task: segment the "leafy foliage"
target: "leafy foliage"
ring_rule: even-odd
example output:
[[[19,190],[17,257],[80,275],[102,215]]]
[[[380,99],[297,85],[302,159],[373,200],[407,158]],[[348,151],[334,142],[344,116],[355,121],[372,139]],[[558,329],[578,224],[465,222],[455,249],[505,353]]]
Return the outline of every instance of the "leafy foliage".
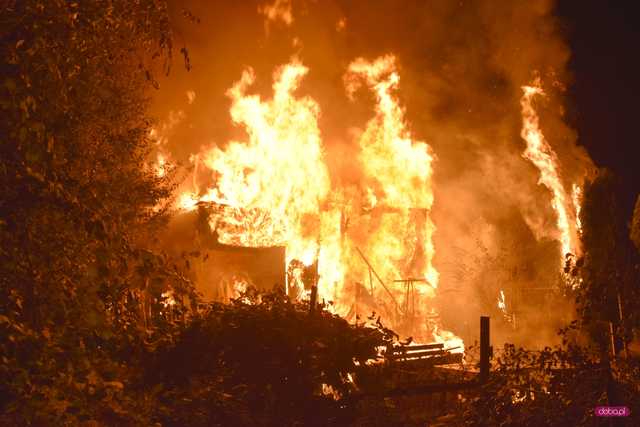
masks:
[[[583,227],[582,240],[584,255],[569,269],[572,275],[580,278],[580,284],[575,293],[580,312],[579,318],[583,331],[602,349],[609,349],[609,321],[613,324],[616,333],[620,338],[617,348],[621,347],[622,342],[628,342],[632,336],[632,332],[640,327],[640,317],[635,309],[640,303],[640,289],[637,285],[640,279],[640,260],[629,237],[629,213],[624,210],[618,196],[619,179],[606,170],[602,170],[596,178],[585,186],[584,200],[581,218]]]
[[[325,310],[309,313],[308,305],[293,303],[281,293],[259,294],[250,289],[248,293],[231,304],[213,304],[181,334],[175,343],[156,355],[156,361],[149,365],[148,377],[167,387],[160,399],[163,403],[163,425],[259,425],[345,425],[355,414],[334,399],[348,397],[354,390],[354,385],[348,376],[355,373],[357,366],[377,357],[376,347],[385,344],[384,332],[374,328],[352,325]]]
[[[0,90],[0,241],[0,329],[1,339],[0,384],[2,422],[9,424],[57,425],[96,419],[115,424],[136,417],[127,408],[136,403],[125,396],[136,359],[155,336],[167,336],[186,312],[185,302],[194,295],[190,284],[166,256],[153,250],[148,238],[162,224],[173,183],[155,176],[145,163],[152,144],[148,137],[151,121],[146,115],[146,92],[156,70],[166,70],[171,50],[171,37],[165,2],[149,0],[100,0],[81,2],[28,0],[3,2],[0,12],[1,65]],[[178,303],[170,316],[160,313],[161,295],[171,289]]]

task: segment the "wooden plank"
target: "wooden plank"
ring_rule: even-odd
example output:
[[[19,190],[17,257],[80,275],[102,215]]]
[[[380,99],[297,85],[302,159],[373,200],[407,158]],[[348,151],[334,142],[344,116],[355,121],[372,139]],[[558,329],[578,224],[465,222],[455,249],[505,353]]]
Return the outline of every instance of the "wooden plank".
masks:
[[[393,353],[392,358],[396,360],[401,359],[418,358],[422,358],[436,356],[440,355],[447,354],[447,352],[443,350],[427,350],[408,353]]]
[[[442,352],[436,355],[431,355],[427,357],[416,357],[410,356],[391,359],[394,363],[405,364],[417,364],[421,366],[436,366],[440,365],[461,363],[462,359],[462,353],[452,353]]]

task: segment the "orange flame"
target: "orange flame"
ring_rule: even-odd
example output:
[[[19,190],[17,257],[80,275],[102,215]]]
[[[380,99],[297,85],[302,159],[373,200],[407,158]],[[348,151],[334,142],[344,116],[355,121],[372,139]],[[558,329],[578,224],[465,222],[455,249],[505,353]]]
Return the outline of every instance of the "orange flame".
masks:
[[[521,100],[523,124],[521,132],[521,136],[528,144],[523,156],[531,161],[540,171],[540,177],[538,182],[548,188],[552,194],[552,206],[557,216],[557,224],[562,251],[562,257],[569,253],[575,254],[577,250],[577,239],[573,237],[573,233],[569,222],[570,200],[561,181],[559,171],[559,163],[556,154],[546,140],[540,128],[538,116],[533,104],[534,96],[539,95],[544,95],[539,77],[531,85],[522,87],[524,93]]]
[[[506,314],[506,305],[505,296],[503,290],[501,289],[497,304],[499,309],[505,314]]]
[[[160,178],[165,176],[166,174],[166,160],[165,155],[161,154],[163,153],[158,153],[157,156],[157,160],[155,165],[154,166],[156,176],[160,177]]]
[[[582,225],[580,217],[581,212],[582,198],[582,189],[578,184],[573,184],[572,193],[572,199],[575,211],[575,215],[576,221],[575,220],[576,228],[578,234],[582,235]]]
[[[293,23],[293,19],[292,8],[291,0],[274,0],[272,3],[263,5],[258,8],[258,12],[263,15],[264,15],[267,22],[272,21],[274,22],[281,21],[286,25],[289,26]]]
[[[377,100],[375,117],[369,121],[359,141],[361,149],[360,160],[370,185],[367,190],[373,206],[395,211],[383,215],[379,229],[371,235],[368,247],[375,265],[381,268],[389,279],[398,279],[412,273],[426,279],[432,288],[437,287],[438,273],[432,265],[434,250],[432,238],[435,227],[427,214],[433,203],[433,195],[431,187],[432,164],[433,158],[430,147],[422,141],[413,141],[404,124],[404,113],[392,91],[397,88],[400,79],[395,67],[395,56],[388,55],[371,62],[360,58],[350,64],[345,81],[348,94],[352,97],[362,80],[375,92]],[[393,260],[407,258],[406,237],[413,237],[417,246],[409,245],[411,249],[421,251],[426,258],[422,271],[400,271]],[[411,227],[415,225],[415,218],[411,217],[411,209],[422,209],[426,211],[424,236],[411,235]],[[419,287],[424,290],[429,288]]]

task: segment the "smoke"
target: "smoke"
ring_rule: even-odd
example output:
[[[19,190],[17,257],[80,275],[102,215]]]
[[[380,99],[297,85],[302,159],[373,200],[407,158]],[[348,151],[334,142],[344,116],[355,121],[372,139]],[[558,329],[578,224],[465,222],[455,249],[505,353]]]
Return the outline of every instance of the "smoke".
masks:
[[[319,123],[332,185],[346,186],[363,176],[357,161],[357,136],[373,115],[373,94],[362,90],[351,101],[345,92],[344,75],[350,62],[360,57],[372,60],[388,53],[396,56],[399,66],[399,97],[406,110],[407,125],[417,140],[427,141],[435,155],[433,180],[435,195],[431,217],[436,226],[434,266],[440,271],[439,308],[445,327],[472,341],[477,334],[479,314],[492,315],[497,333],[496,342],[507,339],[525,344],[545,342],[561,319],[550,314],[565,311],[561,296],[530,289],[538,287],[552,288],[558,281],[561,254],[550,192],[538,183],[538,171],[522,154],[526,145],[520,136],[522,87],[539,74],[547,96],[536,105],[545,137],[559,157],[561,178],[568,193],[592,165],[585,151],[576,145],[576,134],[563,121],[563,90],[571,79],[566,66],[570,53],[553,9],[554,3],[548,0],[508,1],[437,1],[357,0],[216,2],[192,1],[172,3],[172,18],[178,42],[187,45],[193,69],[188,72],[176,66],[154,98],[153,113],[163,121],[179,110],[181,120],[171,126],[165,146],[173,161],[189,168],[189,157],[206,145],[224,147],[227,141],[242,136],[242,131],[231,123],[229,112],[231,100],[224,95],[248,65],[254,68],[257,78],[252,90],[264,97],[271,97],[272,71],[295,55],[310,70],[297,93],[314,98],[321,108]],[[507,311],[516,309],[516,329],[496,306],[501,288],[506,294]],[[183,7],[199,18],[199,25],[184,17]]]

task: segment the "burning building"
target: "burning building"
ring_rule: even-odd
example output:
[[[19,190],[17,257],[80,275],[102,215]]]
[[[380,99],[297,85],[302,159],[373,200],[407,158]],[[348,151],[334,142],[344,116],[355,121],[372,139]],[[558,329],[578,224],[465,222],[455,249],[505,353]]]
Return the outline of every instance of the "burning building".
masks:
[[[219,10],[227,29],[219,40],[203,44],[204,29],[180,28],[194,36],[194,72],[203,78],[201,83],[175,83],[175,92],[188,94],[182,101],[162,99],[173,111],[158,131],[159,166],[182,161],[190,169],[176,196],[176,210],[181,217],[200,212],[201,227],[214,236],[218,250],[248,260],[274,260],[272,273],[246,261],[231,262],[220,254],[216,265],[236,265],[234,273],[213,273],[204,267],[198,278],[199,286],[216,299],[229,294],[226,276],[248,275],[252,284],[268,289],[277,283],[294,298],[308,298],[309,280],[317,282],[318,298],[328,303],[333,311],[355,322],[374,312],[402,335],[420,340],[458,343],[479,315],[493,312],[509,324],[520,290],[545,288],[538,283],[558,280],[567,253],[578,255],[580,188],[591,161],[574,143],[576,134],[563,123],[561,107],[566,50],[551,22],[551,2],[539,1],[526,8],[506,4],[498,11],[488,2],[453,2],[398,10],[394,2],[382,2],[374,9],[365,3],[332,1],[322,7],[311,1],[252,2]],[[193,13],[214,22],[218,19],[194,2]],[[378,21],[389,24],[388,31],[372,31]]]

